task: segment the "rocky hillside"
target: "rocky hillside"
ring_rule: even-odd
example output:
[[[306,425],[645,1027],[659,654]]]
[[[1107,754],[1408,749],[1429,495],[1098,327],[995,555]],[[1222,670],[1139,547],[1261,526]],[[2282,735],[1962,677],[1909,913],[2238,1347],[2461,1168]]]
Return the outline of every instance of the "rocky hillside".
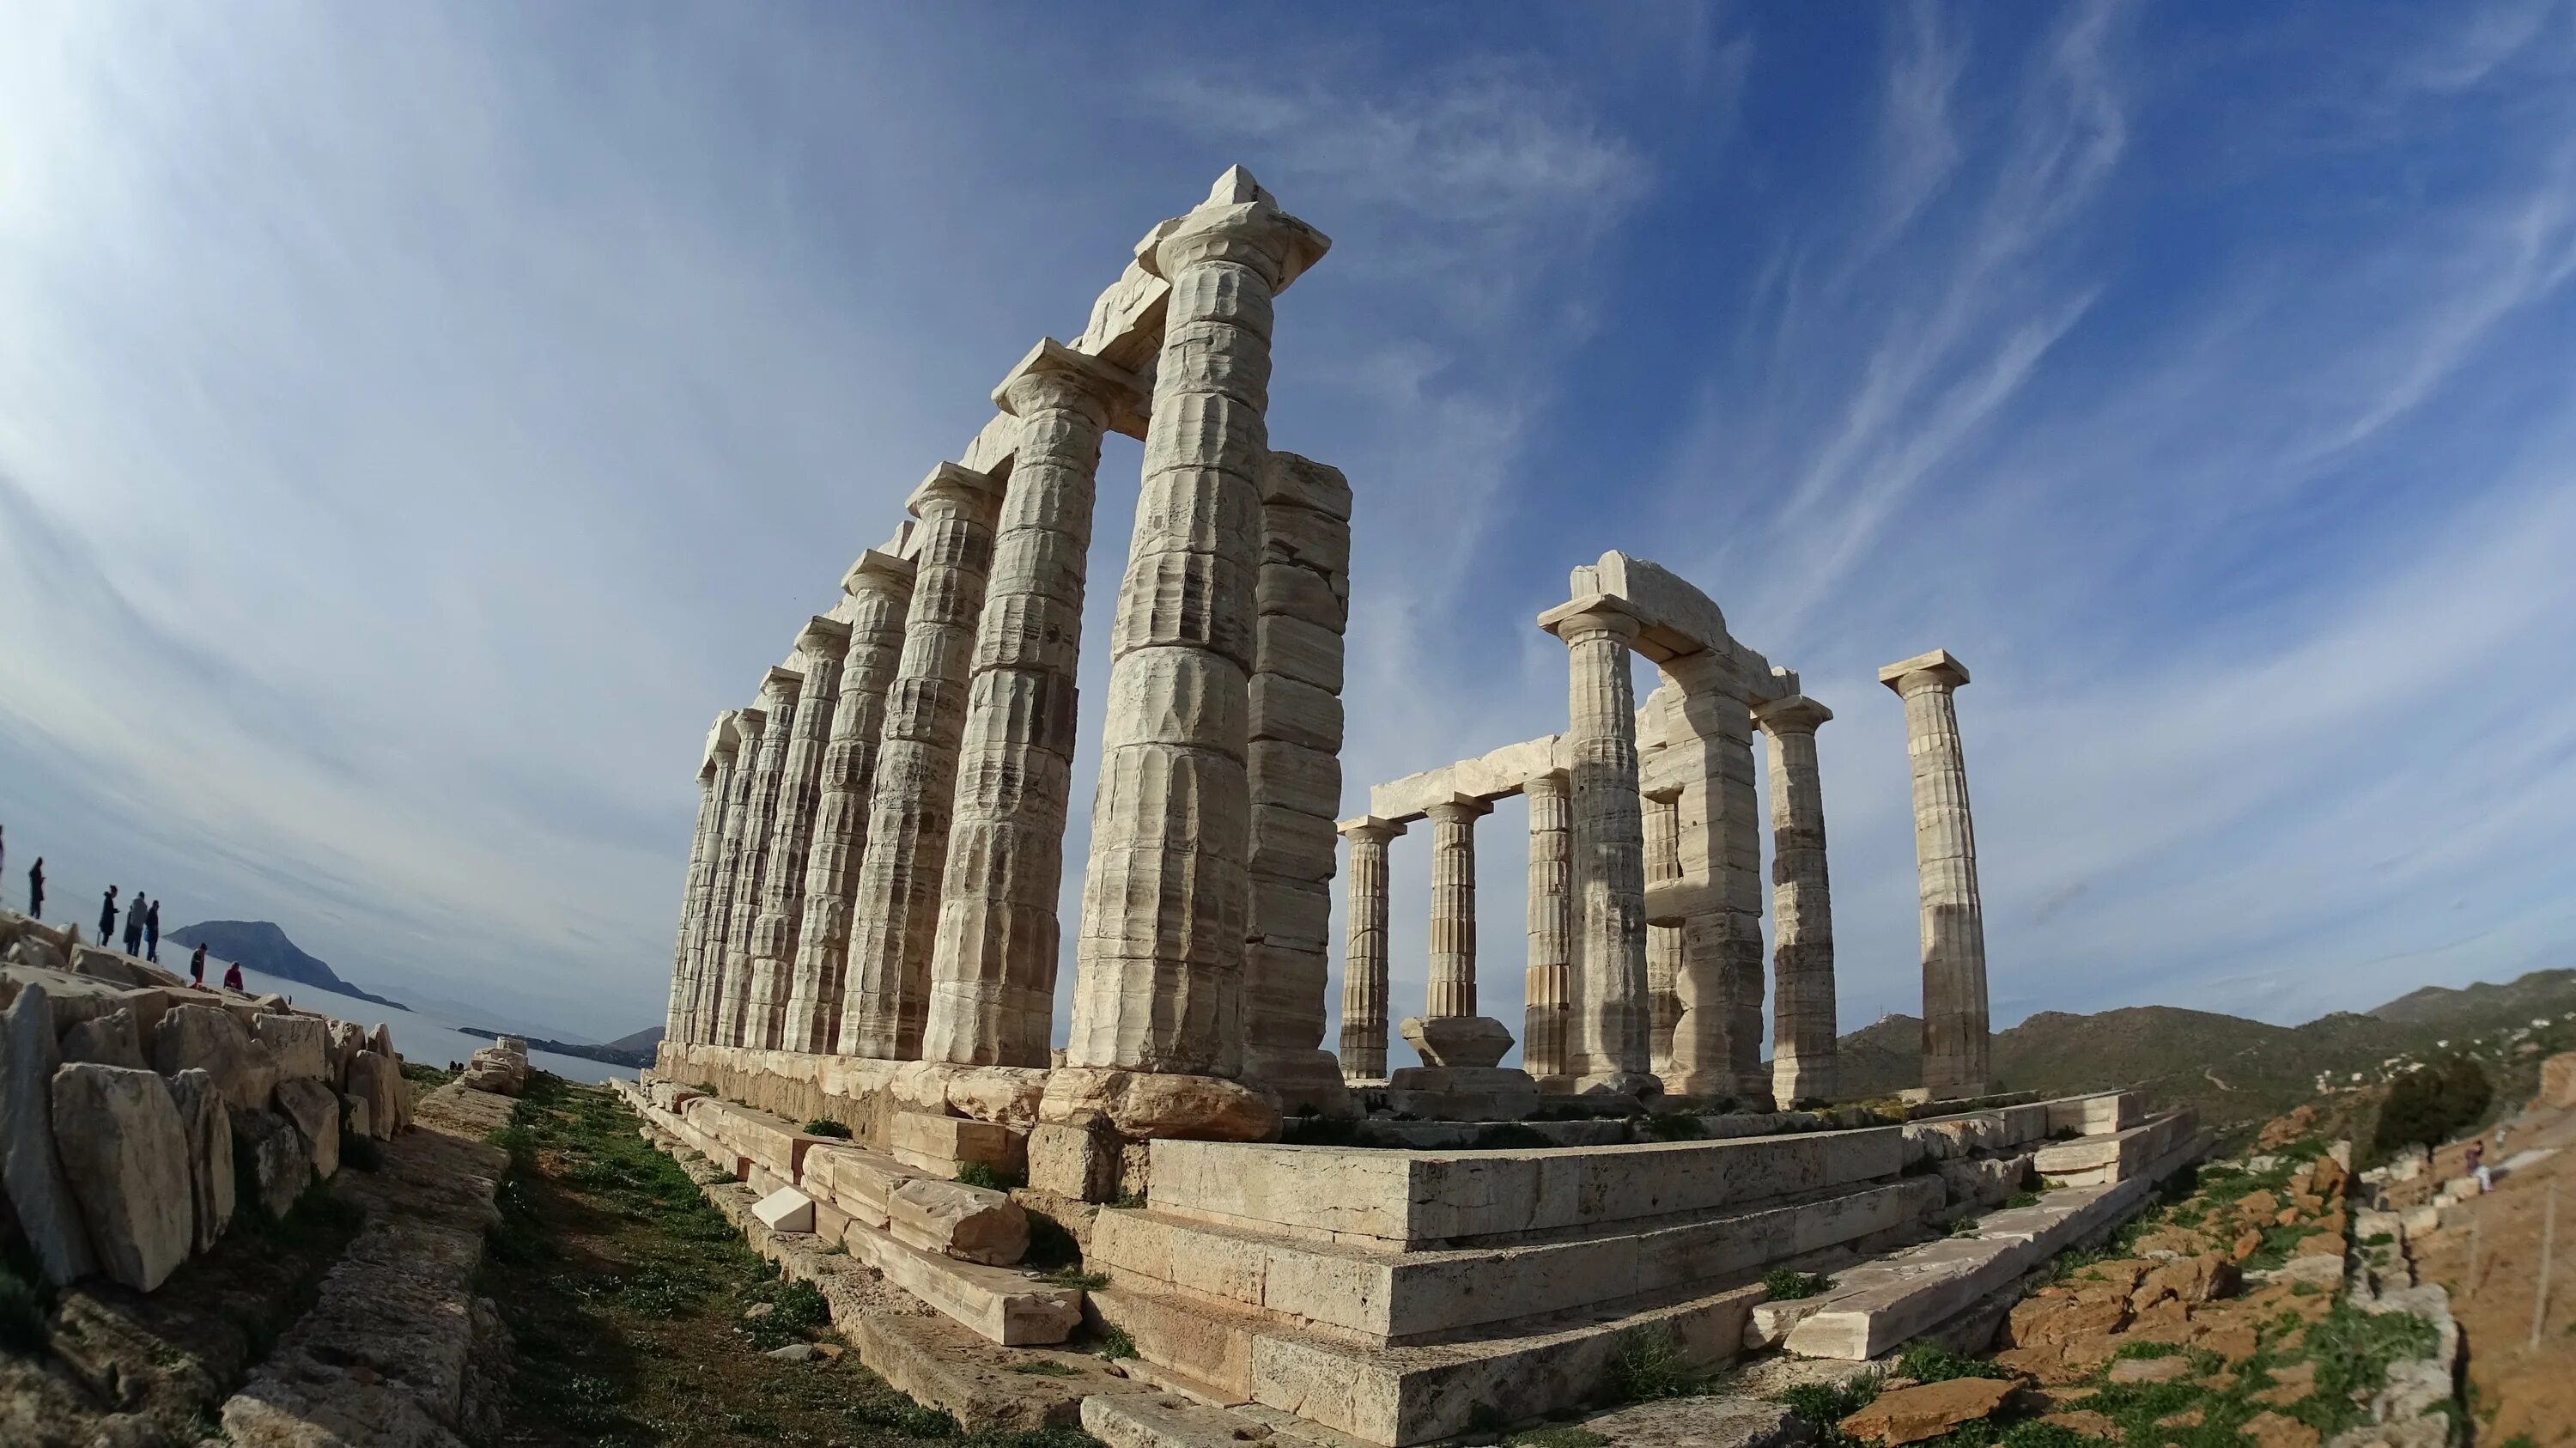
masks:
[[[2446,1042],[2495,1032],[2576,1010],[2576,971],[2534,971],[2506,985],[2475,984],[2465,989],[2425,988],[2362,1014],[2336,1012],[2296,1027],[2284,1027],[2221,1014],[2161,1006],[2131,1007],[2091,1014],[2040,1012],[1994,1037],[1994,1066],[2005,1087],[2055,1094],[2120,1086],[2141,1088],[2160,1104],[2191,1104],[2213,1125],[2223,1127],[2277,1116],[2316,1094],[2321,1077],[2348,1084],[2354,1072],[2371,1078],[2392,1057],[2430,1055]],[[1844,1091],[1856,1095],[1892,1092],[1919,1080],[1919,1019],[1898,1014],[1841,1039]]]
[[[189,949],[204,944],[213,960],[240,963],[244,968],[313,987],[403,1010],[401,1003],[363,990],[340,978],[326,963],[297,947],[276,923],[261,921],[218,921],[188,925],[170,933],[167,939]],[[219,974],[219,969],[209,968],[210,980]]]

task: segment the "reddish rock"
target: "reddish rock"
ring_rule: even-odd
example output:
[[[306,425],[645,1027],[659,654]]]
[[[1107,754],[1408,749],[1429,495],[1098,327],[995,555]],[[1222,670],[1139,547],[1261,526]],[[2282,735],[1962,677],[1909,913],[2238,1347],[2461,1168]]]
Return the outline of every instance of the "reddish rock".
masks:
[[[2238,1235],[2233,1242],[2230,1255],[2233,1262],[2241,1263],[2260,1250],[2263,1243],[2263,1234],[2256,1230],[2247,1230]]]
[[[2318,1448],[2322,1437],[2317,1430],[2303,1423],[2275,1412],[2267,1410],[2248,1420],[2240,1430],[2261,1448]]]
[[[2070,1364],[2063,1344],[2048,1343],[2010,1348],[1994,1354],[1992,1360],[1999,1365],[2048,1385],[2067,1385],[2080,1382],[2091,1373],[2093,1364]]]
[[[2026,1300],[2014,1308],[2008,1320],[2009,1342],[2021,1346],[2063,1341],[2074,1336],[2116,1331],[2127,1323],[2129,1315],[2126,1303],[2117,1299],[2090,1301],[2077,1298],[2043,1296]]]
[[[1937,1438],[1962,1424],[1986,1418],[2005,1405],[2019,1388],[2016,1382],[1977,1378],[1959,1378],[1885,1393],[1837,1426],[1859,1441],[1890,1447]]]
[[[2176,1301],[2194,1305],[2230,1295],[2238,1286],[2241,1278],[2231,1258],[2217,1253],[2204,1253],[2166,1263],[2148,1274],[2130,1296],[2131,1310],[2142,1314],[2162,1301]]]
[[[2037,1420],[2087,1437],[2117,1442],[2122,1436],[2119,1426],[2107,1416],[2097,1411],[2078,1409],[2049,1413]]]
[[[2113,1363],[2108,1376],[2109,1381],[2116,1384],[2134,1384],[2170,1382],[2189,1375],[2192,1367],[2188,1358],[2177,1354],[2163,1357],[2122,1359]]]

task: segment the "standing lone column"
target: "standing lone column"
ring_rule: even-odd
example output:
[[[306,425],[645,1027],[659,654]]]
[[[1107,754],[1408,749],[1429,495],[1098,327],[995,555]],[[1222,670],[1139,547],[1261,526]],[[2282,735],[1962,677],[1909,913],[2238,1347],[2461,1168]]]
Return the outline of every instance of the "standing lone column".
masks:
[[[689,1044],[713,1043],[720,981],[735,898],[740,893],[745,827],[756,780],[758,748],[767,723],[765,710],[755,707],[734,712],[737,748],[717,854],[711,871],[707,911],[691,947],[691,993],[682,1039]]]
[[[746,811],[740,866],[715,1004],[714,1044],[729,1046],[744,1045],[742,1031],[749,1004],[752,935],[765,882],[788,749],[801,696],[803,677],[791,668],[772,667],[767,674],[762,695],[768,716]]]
[[[1817,727],[1833,718],[1830,709],[1802,694],[1757,706],[1754,716],[1767,737],[1769,801],[1773,835],[1774,1099],[1783,1110],[1800,1101],[1829,1101],[1838,1094],[1836,997],[1830,894],[1816,739]]]
[[[1569,778],[1561,771],[1532,776],[1523,787],[1529,810],[1527,905],[1527,957],[1525,973],[1524,1070],[1541,1080],[1568,1076],[1568,1026],[1571,993],[1572,897],[1568,809]]]
[[[1634,702],[1628,655],[1641,623],[1603,599],[1589,598],[1549,611],[1540,621],[1567,644],[1569,655],[1569,723],[1563,754],[1569,765],[1572,865],[1578,920],[1574,975],[1577,1048],[1572,1065],[1578,1090],[1655,1093],[1660,1085],[1651,1074],[1651,1011],[1646,978],[1643,834]]]
[[[1935,1100],[1987,1094],[1992,1088],[1986,967],[1972,819],[1954,702],[1954,689],[1969,682],[1967,669],[1943,649],[1881,668],[1878,678],[1903,698],[1907,722],[1918,861],[1923,985],[1923,1089]]]
[[[1654,1074],[1672,1090],[1674,1033],[1682,1015],[1677,983],[1683,961],[1682,930],[1678,925],[1655,923],[1650,912],[1647,930],[1647,981],[1651,1008],[1650,1057]],[[1678,795],[1645,796],[1641,803],[1646,882],[1651,896],[1654,886],[1680,878]]]
[[[1434,826],[1429,941],[1429,976],[1425,1016],[1429,1018],[1477,1016],[1474,823],[1493,809],[1488,802],[1463,796],[1428,807],[1427,813]]]
[[[749,995],[744,1017],[742,1045],[756,1050],[781,1047],[784,1015],[792,987],[792,965],[802,918],[810,848],[821,789],[821,774],[850,634],[847,623],[815,615],[798,635],[795,654],[805,676],[801,700],[784,753],[779,800],[773,824],[759,913],[753,924]]]
[[[1047,1066],[1060,930],[1057,909],[1078,710],[1077,675],[1086,569],[1101,442],[1112,400],[1142,401],[1142,385],[1129,375],[1047,339],[1030,352],[994,392],[996,404],[1021,422],[1019,445],[997,525],[992,569],[978,627],[932,966],[923,1052],[925,1059],[977,1065]]]
[[[1339,1056],[1346,1081],[1384,1081],[1387,1076],[1389,982],[1388,914],[1388,843],[1406,831],[1403,825],[1370,815],[1341,822],[1337,829],[1350,844],[1347,928]]]
[[[897,1060],[918,1059],[924,1029],[969,672],[993,551],[993,523],[1002,491],[996,479],[943,461],[916,490],[908,504],[922,540],[902,651],[885,709],[865,846],[859,868],[839,1045],[841,1054]]]
[[[914,576],[912,562],[870,549],[852,566],[841,585],[851,601],[852,621],[829,738],[823,757],[820,798],[808,857],[804,908],[782,1036],[782,1049],[823,1055],[837,1045],[855,884],[863,847],[885,702],[899,659]]]
[[[1139,248],[1139,264],[1170,283],[1131,549],[1112,629],[1112,659],[1067,1058],[1070,1065],[1231,1077],[1240,1071],[1249,860],[1249,679],[1256,651],[1256,586],[1262,522],[1258,483],[1269,453],[1265,421],[1274,294],[1325,251],[1325,238],[1286,213],[1238,166],[1224,174],[1201,207],[1156,229]]]
[[[692,949],[703,927],[715,863],[720,853],[723,817],[728,804],[736,749],[732,710],[716,719],[698,778],[701,799],[687,867],[664,1038],[677,1043],[685,1040],[684,1027],[695,988],[691,968]]]

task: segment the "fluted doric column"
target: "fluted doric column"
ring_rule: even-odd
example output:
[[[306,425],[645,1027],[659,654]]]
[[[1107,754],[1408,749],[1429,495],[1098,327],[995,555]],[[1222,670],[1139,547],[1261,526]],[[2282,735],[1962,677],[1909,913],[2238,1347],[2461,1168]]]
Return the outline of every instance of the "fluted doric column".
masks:
[[[803,677],[792,668],[772,667],[761,692],[769,723],[762,735],[752,791],[747,805],[739,874],[729,922],[721,977],[715,997],[716,1012],[712,1040],[719,1045],[740,1046],[750,995],[752,933],[764,889],[789,744],[800,704]]]
[[[784,1049],[827,1054],[837,1046],[854,894],[865,835],[886,696],[899,660],[915,571],[911,561],[870,549],[855,562],[841,585],[850,602],[850,632],[821,773],[820,797],[808,856],[804,907],[782,1037]]]
[[[1269,452],[1265,421],[1274,295],[1325,250],[1325,238],[1287,214],[1239,168],[1230,169],[1199,208],[1160,227],[1139,246],[1139,263],[1170,283],[1132,543],[1112,628],[1112,660],[1067,1059],[1072,1065],[1233,1077],[1240,1070],[1249,859],[1249,677],[1254,664],[1261,511],[1257,484]]]
[[[1651,1067],[1651,1008],[1647,990],[1644,856],[1635,708],[1628,656],[1641,624],[1607,600],[1588,597],[1542,615],[1542,623],[1567,644],[1569,659],[1569,724],[1563,750],[1570,778],[1570,816],[1577,930],[1573,977],[1575,1047],[1570,1065],[1577,1089],[1651,1093],[1659,1088]]]
[[[799,632],[795,658],[805,680],[792,730],[784,749],[780,789],[759,908],[752,930],[750,984],[740,1044],[757,1049],[780,1049],[786,1008],[792,993],[793,962],[802,920],[811,843],[820,799],[823,762],[835,713],[850,630],[846,622],[817,615]]]
[[[1001,499],[997,480],[954,463],[940,463],[908,503],[922,540],[902,651],[886,703],[865,844],[859,868],[839,1045],[840,1053],[882,1059],[916,1059],[920,1056],[971,662],[993,554],[993,524]]]
[[[1832,1100],[1838,1093],[1836,992],[1830,895],[1816,737],[1818,727],[1832,718],[1831,710],[1802,694],[1757,706],[1754,717],[1767,737],[1769,799],[1773,838],[1773,1095],[1784,1110],[1797,1102]]]
[[[1568,1075],[1568,1026],[1570,1010],[1573,915],[1568,807],[1568,777],[1561,771],[1531,777],[1523,788],[1529,811],[1529,844],[1527,898],[1527,957],[1525,971],[1525,1022],[1522,1046],[1524,1068],[1536,1079]]]
[[[1653,1073],[1670,1084],[1673,1074],[1674,1033],[1682,1012],[1676,987],[1682,960],[1681,927],[1654,923],[1650,915],[1647,931],[1647,979],[1650,1002],[1650,1049]],[[1646,795],[1641,800],[1645,877],[1650,897],[1656,885],[1675,880],[1680,876],[1678,831],[1679,803],[1677,795]]]
[[[756,783],[759,742],[766,729],[766,710],[755,707],[735,711],[736,755],[716,855],[711,868],[706,915],[691,946],[691,990],[682,1039],[693,1045],[713,1042],[718,998],[734,902],[741,889],[745,828]]]
[[[1923,984],[1923,1088],[1936,1100],[1984,1094],[1992,1089],[1986,965],[1972,817],[1954,701],[1954,690],[1970,681],[1967,669],[1943,649],[1881,668],[1878,678],[1903,699],[1907,722],[1918,862]]]
[[[1675,835],[1679,883],[1676,903],[1660,908],[1678,919],[1681,947],[1674,988],[1680,1009],[1666,1091],[1679,1095],[1759,1100],[1771,1094],[1771,1076],[1762,1066],[1764,976],[1761,929],[1760,803],[1752,750],[1748,687],[1733,663],[1711,653],[1668,660],[1662,667],[1678,689],[1667,740],[1679,786]]]
[[[1492,811],[1490,802],[1462,796],[1433,805],[1426,811],[1433,828],[1429,967],[1426,1018],[1477,1016],[1476,961],[1476,890],[1474,821]]]
[[[692,969],[693,950],[702,935],[715,866],[720,855],[724,814],[730,802],[734,760],[737,748],[733,710],[719,715],[712,730],[698,777],[701,798],[687,867],[664,1038],[675,1043],[683,1042],[695,985]]]
[[[1388,842],[1405,832],[1404,825],[1368,815],[1341,822],[1337,830],[1349,843],[1348,901],[1339,1060],[1346,1080],[1381,1081],[1387,1078],[1389,981],[1389,891]]]
[[[996,389],[996,405],[1020,421],[1019,444],[997,524],[992,568],[978,627],[931,977],[923,1056],[959,1064],[1047,1066],[1059,938],[1057,907],[1078,711],[1077,680],[1086,569],[1102,435],[1113,403],[1141,404],[1142,386],[1133,376],[1051,341],[1042,341]]]

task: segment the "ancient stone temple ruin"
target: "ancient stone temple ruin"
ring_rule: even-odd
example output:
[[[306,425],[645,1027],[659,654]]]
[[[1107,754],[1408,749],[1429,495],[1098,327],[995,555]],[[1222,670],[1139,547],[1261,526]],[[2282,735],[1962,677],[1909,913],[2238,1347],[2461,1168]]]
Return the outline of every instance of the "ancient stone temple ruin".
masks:
[[[707,736],[660,1061],[632,1100],[658,1143],[705,1157],[751,1233],[785,1261],[817,1239],[902,1286],[989,1345],[1058,1343],[1087,1320],[1133,1341],[1146,1383],[1277,1430],[1406,1445],[1555,1412],[1596,1393],[1612,1356],[1650,1336],[1705,1364],[1760,1350],[1861,1357],[1971,1312],[2059,1249],[2104,1233],[2203,1144],[2187,1111],[2146,1117],[2124,1093],[2054,1101],[1996,1095],[1988,1061],[1985,961],[1951,656],[1936,651],[1883,670],[1908,720],[1921,877],[1925,1054],[1918,1100],[1838,1107],[1833,933],[1817,731],[1834,713],[1729,629],[1718,604],[1664,567],[1614,551],[1572,570],[1568,599],[1535,620],[1568,651],[1565,729],[1376,786],[1348,818],[1339,759],[1353,489],[1334,468],[1272,447],[1265,416],[1276,302],[1328,245],[1237,167],[1196,207],[1151,229],[1072,343],[1041,338],[999,382],[992,419],[913,491],[903,518]],[[1477,824],[1509,795],[1528,797],[1526,1012],[1510,1023],[1480,1009]],[[1075,694],[1101,438],[1111,430],[1144,442],[1135,527],[1113,604],[1107,696],[1089,708]],[[1419,1006],[1390,1000],[1388,843],[1424,820],[1431,835],[1429,988]],[[1016,1270],[1037,1213],[1067,1228],[1101,1286],[1073,1287]],[[1064,835],[1077,736],[1101,739],[1088,854],[1068,863]],[[1068,865],[1083,871],[1066,1046],[1051,1051]],[[1835,1271],[1833,1291],[1771,1303],[1761,1279],[1777,1267]],[[1346,890],[1337,1051],[1326,1049],[1335,887]],[[862,1334],[871,1365],[904,1383],[901,1349]],[[1636,654],[1661,677],[1640,705],[1630,681]],[[1423,1064],[1388,1070],[1392,1035]]]

